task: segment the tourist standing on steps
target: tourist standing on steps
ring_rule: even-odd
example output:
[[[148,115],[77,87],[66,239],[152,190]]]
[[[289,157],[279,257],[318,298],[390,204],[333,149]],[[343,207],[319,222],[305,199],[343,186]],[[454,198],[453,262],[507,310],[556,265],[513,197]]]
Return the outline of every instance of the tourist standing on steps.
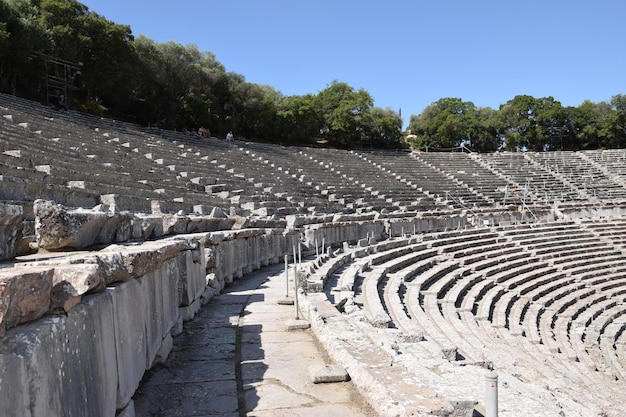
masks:
[[[229,131],[227,135],[226,134],[226,139],[229,144],[232,144],[234,137],[232,131]]]

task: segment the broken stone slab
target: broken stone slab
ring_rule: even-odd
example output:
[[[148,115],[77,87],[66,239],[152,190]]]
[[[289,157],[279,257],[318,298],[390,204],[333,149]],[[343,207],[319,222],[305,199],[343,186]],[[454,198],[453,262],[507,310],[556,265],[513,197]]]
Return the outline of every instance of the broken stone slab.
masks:
[[[327,383],[344,382],[349,380],[349,376],[346,370],[342,366],[335,364],[329,365],[314,365],[309,368],[311,379],[314,384],[323,383]]]
[[[81,265],[63,265],[54,268],[54,272],[51,295],[51,310],[57,312],[67,312],[80,302],[83,295],[90,291],[104,290],[105,284],[105,280],[101,270],[96,264],[85,264]]]
[[[35,230],[37,245],[40,250],[54,251],[68,248],[79,249],[86,248],[94,245],[125,241],[129,239],[132,233],[132,216],[125,214],[113,214],[107,211],[105,206],[97,206],[93,209],[69,209],[62,205],[46,200],[36,200],[33,206],[35,218]]]
[[[192,233],[208,232],[220,230],[226,230],[231,229],[236,219],[224,217],[201,217],[193,216],[193,217],[177,214],[176,215],[168,214],[163,215],[162,222],[163,235],[181,234]]]

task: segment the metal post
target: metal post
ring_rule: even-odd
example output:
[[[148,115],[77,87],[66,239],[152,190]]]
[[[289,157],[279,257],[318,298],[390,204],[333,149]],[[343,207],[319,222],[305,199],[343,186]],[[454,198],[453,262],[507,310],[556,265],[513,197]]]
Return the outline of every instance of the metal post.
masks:
[[[288,299],[289,295],[289,291],[288,272],[288,256],[286,253],[284,257],[285,269],[285,275],[286,291],[286,295],[285,295]]]
[[[295,245],[294,247],[294,297],[295,319],[299,321],[299,316],[298,297],[298,287],[297,268],[297,264],[295,261]]]
[[[497,373],[492,370],[485,376],[485,397],[486,417],[498,417],[498,377]]]

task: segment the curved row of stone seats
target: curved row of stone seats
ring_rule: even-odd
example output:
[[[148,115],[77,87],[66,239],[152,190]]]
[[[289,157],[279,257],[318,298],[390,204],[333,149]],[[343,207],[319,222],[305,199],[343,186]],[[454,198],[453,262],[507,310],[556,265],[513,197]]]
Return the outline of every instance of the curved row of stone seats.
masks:
[[[410,155],[430,170],[430,179],[424,178],[430,182],[430,185],[424,186],[429,192],[434,193],[439,196],[445,198],[445,201],[451,203],[454,208],[467,208],[493,206],[495,203],[476,190],[470,189],[470,187],[450,172],[442,170],[439,166],[433,164],[429,161],[433,158],[429,153],[413,153]],[[438,156],[434,156],[436,161]]]
[[[243,208],[259,215],[263,210],[265,215],[279,214],[286,215],[301,212],[305,212],[301,201],[295,202],[289,199],[287,195],[275,187],[281,181],[288,176],[281,173],[272,173],[262,164],[254,163],[248,149],[249,144],[234,147],[228,146],[216,155],[216,150],[208,149],[212,144],[204,141],[199,145],[194,145],[191,149],[198,150],[202,152],[213,153],[211,157],[216,157],[211,163],[215,162],[220,171],[213,174],[223,177],[229,175],[233,178],[224,178],[224,182],[231,191],[238,189],[240,192],[236,201]],[[240,183],[235,183],[232,179],[238,179]],[[221,189],[214,189],[219,193]],[[197,172],[201,172],[198,167]]]
[[[276,145],[268,145],[252,143],[246,143],[245,147],[240,148],[240,154],[234,162],[246,167],[245,174],[249,180],[254,182],[256,186],[275,196],[286,200],[301,208],[304,213],[313,211],[322,212],[340,212],[345,210],[345,206],[340,204],[334,204],[327,198],[323,198],[320,192],[309,180],[308,184],[302,180],[305,175],[306,164],[298,163],[298,148],[288,148]]]
[[[61,140],[69,140],[68,146],[80,149],[83,154],[90,154],[92,164],[99,157],[107,160],[106,164],[111,165],[112,158],[119,159],[128,166],[128,156],[136,162],[149,162],[154,166],[147,166],[139,170],[144,175],[136,175],[140,178],[146,176],[146,172],[153,174],[147,177],[161,176],[163,185],[170,183],[177,186],[180,199],[194,200],[201,200],[202,196],[198,194],[194,195],[187,192],[188,188],[202,190],[201,185],[188,182],[195,168],[205,166],[208,159],[208,155],[200,156],[197,149],[192,153],[190,148],[182,148],[177,142],[153,137],[139,131],[131,132],[128,128],[121,132],[109,132],[99,133],[100,128],[90,130],[72,120],[72,124],[62,118],[58,120],[47,121],[39,115],[34,115],[32,121],[40,125],[44,125],[47,131],[58,133]],[[229,150],[228,146],[212,146],[208,149],[207,144],[219,144],[219,140],[205,141],[197,141],[191,142],[196,146],[203,145],[205,150],[210,149],[216,158],[224,159],[224,152]],[[227,170],[221,171],[217,168],[208,174],[216,174],[226,178],[235,176]],[[253,190],[252,195],[257,193],[247,180],[238,182],[249,190]],[[111,152],[111,145],[117,144],[116,152]],[[136,157],[142,155],[146,157],[146,161]],[[217,152],[212,148],[221,148],[221,152]],[[132,151],[140,155],[127,155]],[[72,119],[78,118],[72,113]],[[186,189],[180,185],[188,185]],[[171,191],[170,195],[177,195]],[[283,206],[289,204],[283,202]]]
[[[549,283],[553,286],[558,285],[554,282],[559,278],[556,278],[556,276],[553,276],[552,279],[544,279],[544,282]],[[548,290],[545,292],[552,293],[554,290],[554,288],[550,289],[552,290]],[[574,281],[571,279],[567,279],[564,281],[569,282]],[[426,298],[424,302],[427,303],[427,299]],[[528,320],[526,321],[530,322],[533,320]],[[563,275],[564,274],[560,274],[562,278]],[[432,307],[429,309],[433,310]]]
[[[526,296],[528,301],[538,304],[553,310],[556,305],[553,300],[560,299],[560,305],[567,307],[575,302],[564,298],[587,284],[580,281],[580,278],[576,279],[564,276],[565,272],[569,275],[572,271],[563,272],[553,273],[542,280],[543,288],[539,287],[534,290],[534,294],[521,294]],[[548,316],[549,324],[541,323],[539,319],[535,320],[529,316],[524,318],[525,322],[531,324],[529,334],[534,335],[534,339],[538,342],[546,343],[546,331],[538,331],[537,328],[548,329],[554,328],[553,323],[555,319]],[[606,266],[611,265],[615,267],[615,260],[624,261],[622,255],[621,259],[616,257],[614,261],[608,261],[599,262],[597,269],[606,271]],[[545,309],[530,309],[541,318],[545,317]],[[591,258],[588,257],[578,257],[578,263]],[[587,270],[592,269],[589,265],[578,268],[581,270]],[[515,316],[516,307],[507,307],[513,312],[512,315]],[[595,287],[599,291],[605,291],[601,287]],[[537,296],[544,296],[545,300],[538,299]],[[555,313],[561,313],[561,309],[556,309]],[[608,249],[608,253],[617,253],[614,251]],[[555,255],[557,258],[561,257],[560,253]],[[524,299],[520,297],[513,300]],[[536,326],[531,325],[535,322]],[[559,251],[554,249],[553,252]],[[558,346],[554,349],[558,350]]]
[[[415,175],[414,171],[420,169],[419,165],[411,158],[409,153],[403,152],[378,151],[374,152],[360,151],[359,154],[363,160],[368,162],[378,170],[382,171],[396,177],[401,182],[405,184],[412,189],[414,194],[411,210],[434,210],[438,208],[443,209],[451,208],[452,206],[446,204],[442,195],[435,194],[429,187],[430,183],[425,175]]]
[[[626,220],[619,218],[607,218],[603,219],[586,219],[581,220],[581,225],[602,239],[608,240],[614,245],[619,245],[622,247],[626,247]]]
[[[386,366],[371,368],[367,373],[367,378],[361,376],[354,379],[357,384],[366,384],[368,390],[372,390],[378,384],[394,394],[395,401],[375,404],[375,408],[380,411],[391,404],[395,404],[398,408],[400,415],[407,415],[413,412],[435,414],[441,413],[441,399],[448,400],[454,405],[462,399],[471,404],[470,409],[477,403],[472,398],[477,398],[477,393],[467,389],[463,390],[454,389],[444,392],[438,389],[438,395],[424,393],[423,385],[427,381],[429,387],[436,386],[431,382],[436,381],[446,386],[454,386],[441,381],[445,378],[449,382],[452,375],[469,380],[475,379],[482,368],[465,367],[443,370],[447,367],[443,363],[440,370],[430,370],[425,364],[432,364],[441,353],[436,351],[436,347],[428,341],[418,345],[414,343],[423,340],[420,334],[402,335],[399,341],[396,336],[387,337],[385,333],[373,333],[358,323],[364,322],[345,322],[336,330],[346,344],[339,349],[347,351],[342,359],[350,361],[364,361],[366,356],[368,363],[380,363],[391,362],[391,367]],[[384,262],[391,257],[390,252],[407,253],[403,249],[416,243],[414,237],[383,242],[368,248],[356,249],[353,253],[354,263],[361,267],[344,273],[360,273],[367,269],[371,255],[380,255],[375,262],[380,266],[374,266],[372,270],[384,269]],[[417,379],[413,369],[403,366],[405,358],[412,357],[419,350],[419,362],[424,368]],[[332,326],[338,319],[329,317],[331,312],[316,305],[313,311],[322,313],[324,322]],[[352,335],[358,332],[359,343],[352,343]],[[371,340],[372,345],[362,349],[364,340]],[[407,398],[403,397],[404,392],[414,392]],[[328,350],[336,352],[338,348],[331,345]],[[413,377],[405,377],[404,372],[409,372]],[[421,406],[414,409],[416,399]],[[414,387],[407,391],[407,384]],[[369,248],[376,248],[372,254]],[[388,415],[386,409],[383,415]],[[392,328],[387,331],[393,332]]]
[[[337,201],[358,213],[389,208],[393,211],[397,208],[380,195],[381,190],[371,186],[367,187],[367,180],[377,175],[364,169],[358,158],[344,152],[337,152],[332,150],[308,148],[301,151],[302,158],[309,161],[318,166],[305,165],[305,173],[319,179],[321,191],[330,201]],[[363,176],[351,175],[352,170],[348,168],[355,164],[360,165]]]
[[[25,168],[32,166],[46,175],[43,180],[44,184],[63,185],[72,189],[84,189],[88,192],[99,195],[108,194],[116,194],[127,197],[128,202],[138,205],[125,208],[143,212],[150,207],[149,199],[157,199],[164,198],[164,193],[169,192],[172,200],[187,193],[187,189],[177,185],[173,179],[167,182],[169,173],[155,174],[150,162],[143,170],[131,172],[118,172],[119,164],[113,164],[109,162],[99,163],[95,161],[92,154],[78,151],[68,144],[60,143],[61,139],[50,140],[40,135],[20,130],[10,125],[2,124],[2,133],[10,136],[2,144],[3,148],[9,148],[4,152],[22,159],[22,161],[16,159],[15,164],[20,164]],[[223,201],[198,194],[195,204],[221,203],[222,206],[226,206]],[[122,163],[141,168],[142,158],[138,158],[134,155],[128,155]],[[161,186],[171,185],[167,188],[153,188],[147,183],[157,183]],[[34,194],[30,198],[51,198],[51,196]],[[116,148],[108,145],[110,152]],[[68,203],[62,199],[58,202]],[[135,177],[136,172],[142,172]]]
[[[385,203],[389,203],[388,209],[398,208],[409,211],[415,210],[423,206],[422,202],[416,198],[416,190],[417,186],[410,184],[405,180],[386,167],[376,166],[372,165],[365,153],[352,151],[351,154],[355,156],[345,160],[343,167],[341,169],[342,175],[357,179],[361,183],[363,187]],[[378,168],[379,169],[364,169],[364,164],[367,166]],[[368,174],[363,175],[364,172]]]
[[[507,201],[533,203],[552,204],[556,201],[585,201],[586,197],[567,183],[560,177],[538,165],[526,153],[514,152],[495,152],[487,154],[474,154],[474,157],[495,172],[502,175],[513,184],[513,188],[509,188]]]
[[[185,156],[184,152],[180,152],[180,148],[171,146],[169,165],[161,158],[157,158],[151,154],[145,154],[147,163],[144,167],[133,167],[134,171],[131,173],[126,172],[127,176],[141,178],[160,177],[160,185],[172,184],[167,188],[155,190],[161,194],[178,195],[177,200],[216,205],[224,207],[228,205],[228,200],[207,196],[202,193],[189,193],[186,187],[182,187],[185,181],[179,181],[181,176],[187,177],[191,174],[187,170],[193,170],[196,165],[203,165],[203,161],[197,159],[181,160],[181,155]],[[89,145],[89,132],[75,139],[81,142],[77,144],[69,143],[66,145],[75,149],[80,147],[81,153],[89,155],[89,160],[85,163],[93,165],[98,154],[105,158],[118,157],[118,166],[129,165],[128,161],[130,157],[136,162],[143,162],[142,158],[137,158],[137,155],[129,155],[131,148],[138,154],[138,146],[153,148],[157,146],[160,156],[166,155],[169,148],[162,143],[140,136],[134,138],[127,134],[121,141],[119,137],[111,138],[106,134],[91,140]],[[170,171],[174,171],[176,167],[175,163],[186,171],[174,178]],[[118,150],[111,152],[112,141],[118,144]],[[112,162],[105,162],[106,168],[111,168]],[[60,135],[61,140],[66,140],[66,135]],[[151,179],[143,182],[157,182]],[[201,187],[189,187],[193,189],[199,188],[203,191]],[[115,188],[115,182],[110,187]],[[133,172],[140,173],[135,176]],[[76,175],[81,175],[79,170]],[[188,210],[191,206],[187,204]]]
[[[449,208],[463,208],[474,205],[479,198],[466,188],[463,187],[461,183],[451,178],[447,175],[430,166],[413,153],[406,156],[394,157],[387,154],[383,155],[373,154],[368,155],[373,163],[378,165],[383,169],[387,169],[404,180],[409,184],[414,185],[421,192],[427,196],[427,200],[434,201],[439,204]],[[390,166],[385,165],[390,162],[394,164]]]
[[[626,156],[626,150],[622,149],[605,149],[607,150],[581,151],[579,152],[590,160],[595,162],[600,169],[610,178],[619,183],[625,184],[626,178],[626,170],[625,166]]]
[[[529,268],[525,274],[513,274],[504,281],[505,287],[493,281],[488,289],[483,288],[475,293],[485,304],[484,310],[490,312],[495,327],[484,327],[484,323],[491,323],[489,313],[482,320],[470,311],[457,308],[460,293],[462,303],[478,284],[490,281],[481,275],[481,267],[476,272],[470,269],[480,261],[480,250],[473,251],[454,237],[440,247],[447,258],[438,259],[414,277],[415,285],[409,282],[402,284],[402,272],[411,270],[410,264],[398,269],[393,267],[394,257],[389,257],[372,269],[372,281],[377,284],[369,286],[368,303],[375,302],[375,296],[379,297],[377,309],[382,307],[389,318],[391,327],[407,328],[407,338],[418,338],[421,331],[426,340],[435,341],[440,346],[432,351],[452,346],[457,348],[456,354],[460,357],[475,360],[485,354],[486,336],[516,356],[527,354],[542,363],[554,354],[553,363],[542,371],[540,378],[559,385],[551,374],[555,373],[581,384],[590,379],[587,366],[601,360],[600,369],[609,369],[601,363],[619,362],[620,349],[608,349],[609,341],[622,336],[623,328],[618,321],[609,319],[620,317],[621,313],[604,313],[605,320],[596,327],[607,335],[597,339],[596,355],[575,353],[578,348],[575,341],[559,348],[558,340],[569,340],[568,334],[558,334],[558,329],[566,329],[576,308],[584,310],[581,305],[593,306],[588,301],[597,294],[608,293],[608,288],[584,282],[580,276],[572,276],[549,263],[551,258],[582,262],[591,259],[573,252],[572,245],[562,245],[572,235],[589,240],[588,230],[577,230],[578,224],[570,221],[558,224],[489,229],[473,234],[469,239],[484,243],[487,258],[503,253],[502,263],[509,256],[517,262],[525,258],[533,258],[534,267],[541,265],[543,269]],[[594,399],[594,395],[580,394],[574,389],[568,388],[569,402],[578,395],[583,395],[593,404],[610,404],[610,396],[603,394]],[[532,253],[533,248],[546,244],[551,240],[555,241],[553,255],[549,251],[536,255]],[[592,373],[593,380],[605,384],[604,376],[614,377],[621,371],[616,369],[607,373]],[[560,371],[570,360],[581,361],[570,370]],[[503,321],[502,314],[517,314],[519,318]],[[597,241],[606,245],[605,252],[612,255],[617,252],[603,241]],[[398,251],[397,259],[400,263],[407,252]],[[408,311],[409,319],[416,321],[417,325],[406,325]],[[607,388],[615,394],[620,384]],[[490,289],[493,294],[501,294],[488,301]],[[476,325],[489,332],[484,334],[476,330]],[[519,331],[511,328],[517,319]],[[464,262],[464,253],[468,253],[468,263]],[[559,243],[565,249],[558,254]],[[532,334],[533,344],[526,344]],[[577,317],[584,317],[586,313],[578,313]],[[517,351],[516,343],[524,348]],[[521,262],[518,266],[520,271],[524,266]],[[503,249],[496,248],[501,242]],[[521,373],[529,372],[522,367]]]
[[[613,200],[626,198],[626,188],[623,184],[617,183],[607,176],[606,172],[602,169],[597,164],[585,157],[589,153],[581,153],[570,151],[558,151],[554,152],[544,152],[532,154],[532,158],[544,167],[560,176],[567,182],[584,194],[591,200]]]
[[[507,190],[512,189],[512,184],[502,178],[476,161],[472,154],[460,153],[443,152],[441,153],[423,153],[419,155],[428,164],[442,172],[446,172],[450,177],[455,179],[466,185],[469,190],[487,199],[492,205],[501,204],[508,204],[511,198],[507,194]]]

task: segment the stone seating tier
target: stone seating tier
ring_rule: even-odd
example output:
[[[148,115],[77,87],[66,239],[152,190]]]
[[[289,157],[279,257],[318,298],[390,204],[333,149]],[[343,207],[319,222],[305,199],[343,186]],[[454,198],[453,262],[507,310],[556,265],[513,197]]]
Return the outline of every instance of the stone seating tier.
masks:
[[[88,208],[105,201],[121,202],[91,210],[66,208],[67,219],[83,219],[83,231],[67,241],[117,247],[128,244],[122,239],[137,235],[139,242],[128,245],[142,254],[146,245],[160,245],[164,242],[137,243],[170,230],[185,256],[176,261],[182,278],[186,267],[196,272],[197,288],[166,309],[185,319],[192,315],[200,293],[209,295],[248,271],[279,260],[297,241],[311,254],[323,236],[327,246],[305,280],[320,291],[329,283],[336,286],[318,295],[339,302],[343,296],[352,298],[344,316],[331,306],[308,309],[310,315],[323,310],[326,326],[342,321],[331,337],[362,364],[375,357],[370,376],[387,382],[390,393],[399,388],[421,393],[413,404],[421,411],[438,412],[453,398],[481,402],[474,382],[492,363],[501,376],[503,398],[511,415],[624,415],[614,400],[622,394],[626,290],[624,248],[617,239],[620,221],[580,220],[587,213],[624,213],[618,200],[578,208],[579,201],[608,198],[623,187],[601,164],[607,158],[573,153],[546,162],[530,154],[454,155],[288,148],[239,142],[232,146],[216,139],[199,141],[175,132],[152,130],[71,112],[59,113],[1,96],[4,117],[1,122],[0,167],[7,201],[20,202],[15,211],[5,210],[4,225],[13,225],[26,216],[47,225],[33,198],[53,197],[72,202],[85,198]],[[61,277],[79,279],[80,294],[62,284],[52,296],[45,290],[36,292],[37,299],[19,296],[27,286],[3,285],[0,309],[4,331],[12,335],[35,316],[68,309],[74,321],[78,306],[86,306],[100,283],[72,275],[72,262],[50,269],[48,260],[40,264],[23,264],[28,268],[41,267],[39,285]],[[165,333],[145,335],[149,352],[139,360],[120,346],[108,346],[128,367],[118,383],[111,383],[116,410],[127,407],[138,379],[152,363],[159,348],[168,344]],[[145,286],[136,282],[116,284],[115,267],[108,276],[118,300]],[[105,207],[130,205],[133,197],[150,206],[140,213],[111,212]],[[591,175],[598,193],[582,179],[573,188],[564,172],[573,165],[572,175]],[[34,408],[54,403],[63,395],[46,391],[33,404]],[[142,275],[142,256],[111,265],[123,265]],[[28,279],[3,265],[3,283]],[[223,200],[225,215],[208,217],[206,205],[217,206]],[[44,350],[34,355],[22,349],[30,367],[46,356]],[[156,249],[150,259],[163,258],[163,250],[176,259],[180,250]],[[169,211],[184,206],[198,212],[197,217]],[[429,213],[399,212],[423,206],[431,209]],[[298,216],[318,210],[317,221]],[[20,298],[42,308],[30,312]],[[500,214],[509,197],[513,202],[508,213]],[[345,343],[352,336],[371,345]],[[164,281],[175,268],[156,273]],[[155,329],[138,319],[136,329]],[[52,332],[55,340],[68,340],[65,334]],[[112,222],[95,231],[97,220]],[[51,235],[40,228],[42,243]],[[297,227],[286,229],[289,215]],[[19,237],[18,227],[6,232]],[[104,265],[82,260],[79,265]],[[55,316],[45,326],[55,327]],[[485,179],[482,184],[470,171]],[[152,296],[164,293],[154,288]],[[337,272],[341,278],[327,279]]]

